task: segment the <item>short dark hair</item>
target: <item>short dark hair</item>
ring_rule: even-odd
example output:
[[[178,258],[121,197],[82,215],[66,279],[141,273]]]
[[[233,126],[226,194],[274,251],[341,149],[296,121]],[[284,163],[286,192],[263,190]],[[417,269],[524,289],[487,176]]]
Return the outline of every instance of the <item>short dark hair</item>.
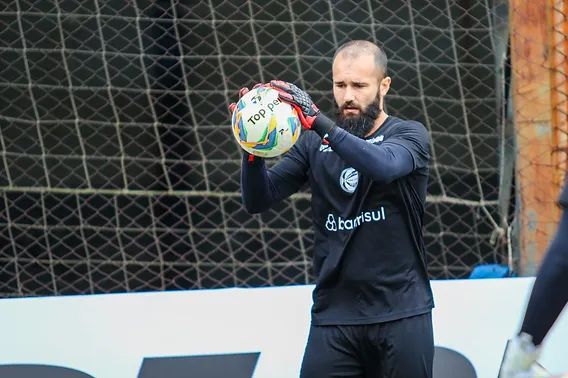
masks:
[[[374,43],[369,41],[363,40],[355,40],[342,44],[337,50],[334,55],[333,60],[335,61],[336,57],[341,53],[347,54],[347,56],[353,58],[357,57],[360,53],[372,53],[374,56],[375,63],[380,72],[385,76],[387,75],[387,70],[388,60],[386,55],[384,51],[378,46]]]

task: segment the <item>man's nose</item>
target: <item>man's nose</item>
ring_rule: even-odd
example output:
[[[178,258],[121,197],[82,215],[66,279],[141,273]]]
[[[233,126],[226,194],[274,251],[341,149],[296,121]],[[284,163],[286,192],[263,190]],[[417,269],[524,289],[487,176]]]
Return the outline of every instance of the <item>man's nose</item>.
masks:
[[[348,86],[345,90],[344,97],[344,101],[347,102],[354,101],[355,98],[353,89],[352,89],[349,87]]]

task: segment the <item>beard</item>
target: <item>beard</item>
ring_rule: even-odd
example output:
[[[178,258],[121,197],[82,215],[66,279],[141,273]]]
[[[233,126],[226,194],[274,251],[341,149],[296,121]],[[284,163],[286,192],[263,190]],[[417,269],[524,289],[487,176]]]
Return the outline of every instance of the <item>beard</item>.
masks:
[[[354,106],[352,102],[347,102],[337,108],[336,115],[337,125],[351,134],[358,137],[362,138],[368,134],[373,128],[375,122],[382,110],[380,104],[380,95],[378,95],[373,102],[363,109],[357,106]],[[359,111],[359,115],[345,115],[344,112],[346,108],[351,108],[356,107]]]

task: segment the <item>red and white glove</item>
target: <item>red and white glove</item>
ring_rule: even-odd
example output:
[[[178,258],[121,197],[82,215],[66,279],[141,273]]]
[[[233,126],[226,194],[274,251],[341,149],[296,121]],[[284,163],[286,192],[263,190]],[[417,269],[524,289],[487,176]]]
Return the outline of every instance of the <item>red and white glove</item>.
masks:
[[[278,91],[280,100],[293,106],[296,110],[301,123],[306,129],[315,131],[322,139],[322,143],[329,144],[328,138],[332,131],[336,126],[334,122],[324,115],[313,102],[311,98],[307,93],[291,83],[278,80],[271,80],[269,87]]]
[[[283,101],[293,106],[296,110],[303,126],[307,129],[311,129],[316,118],[320,114],[320,110],[318,108],[313,102],[311,98],[307,93],[291,83],[278,80],[272,80],[269,85],[272,88],[279,92],[279,98]]]

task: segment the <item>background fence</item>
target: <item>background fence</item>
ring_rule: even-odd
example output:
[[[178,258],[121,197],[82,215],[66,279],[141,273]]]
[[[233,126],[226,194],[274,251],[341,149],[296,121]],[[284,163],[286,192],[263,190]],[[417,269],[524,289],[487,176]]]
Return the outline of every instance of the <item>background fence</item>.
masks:
[[[568,132],[568,79],[568,2],[561,0],[533,0],[529,1],[513,0],[510,23],[512,71],[514,79],[511,94],[514,99],[509,121],[514,120],[517,152],[516,172],[519,191],[517,196],[518,200],[517,216],[519,235],[519,270],[525,274],[534,274],[552,236],[556,229],[559,213],[556,203],[561,185],[564,183],[566,174],[566,136]],[[506,122],[507,129],[512,129],[512,122]]]
[[[323,112],[332,113],[331,59],[337,46],[353,38],[378,42],[386,51],[393,80],[386,104],[389,114],[425,123],[432,138],[431,172],[424,229],[432,278],[462,278],[478,263],[508,263],[514,242],[506,231],[512,217],[514,147],[511,128],[504,127],[509,117],[508,8],[504,2],[452,0],[375,1],[317,0],[309,1],[221,0],[197,1],[134,0],[46,1],[16,0],[0,3],[0,227],[0,296],[18,296],[298,284],[312,283],[310,267],[312,239],[308,188],[261,215],[247,215],[240,203],[240,152],[231,135],[227,105],[236,99],[238,88],[275,78],[292,81],[308,91]]]

